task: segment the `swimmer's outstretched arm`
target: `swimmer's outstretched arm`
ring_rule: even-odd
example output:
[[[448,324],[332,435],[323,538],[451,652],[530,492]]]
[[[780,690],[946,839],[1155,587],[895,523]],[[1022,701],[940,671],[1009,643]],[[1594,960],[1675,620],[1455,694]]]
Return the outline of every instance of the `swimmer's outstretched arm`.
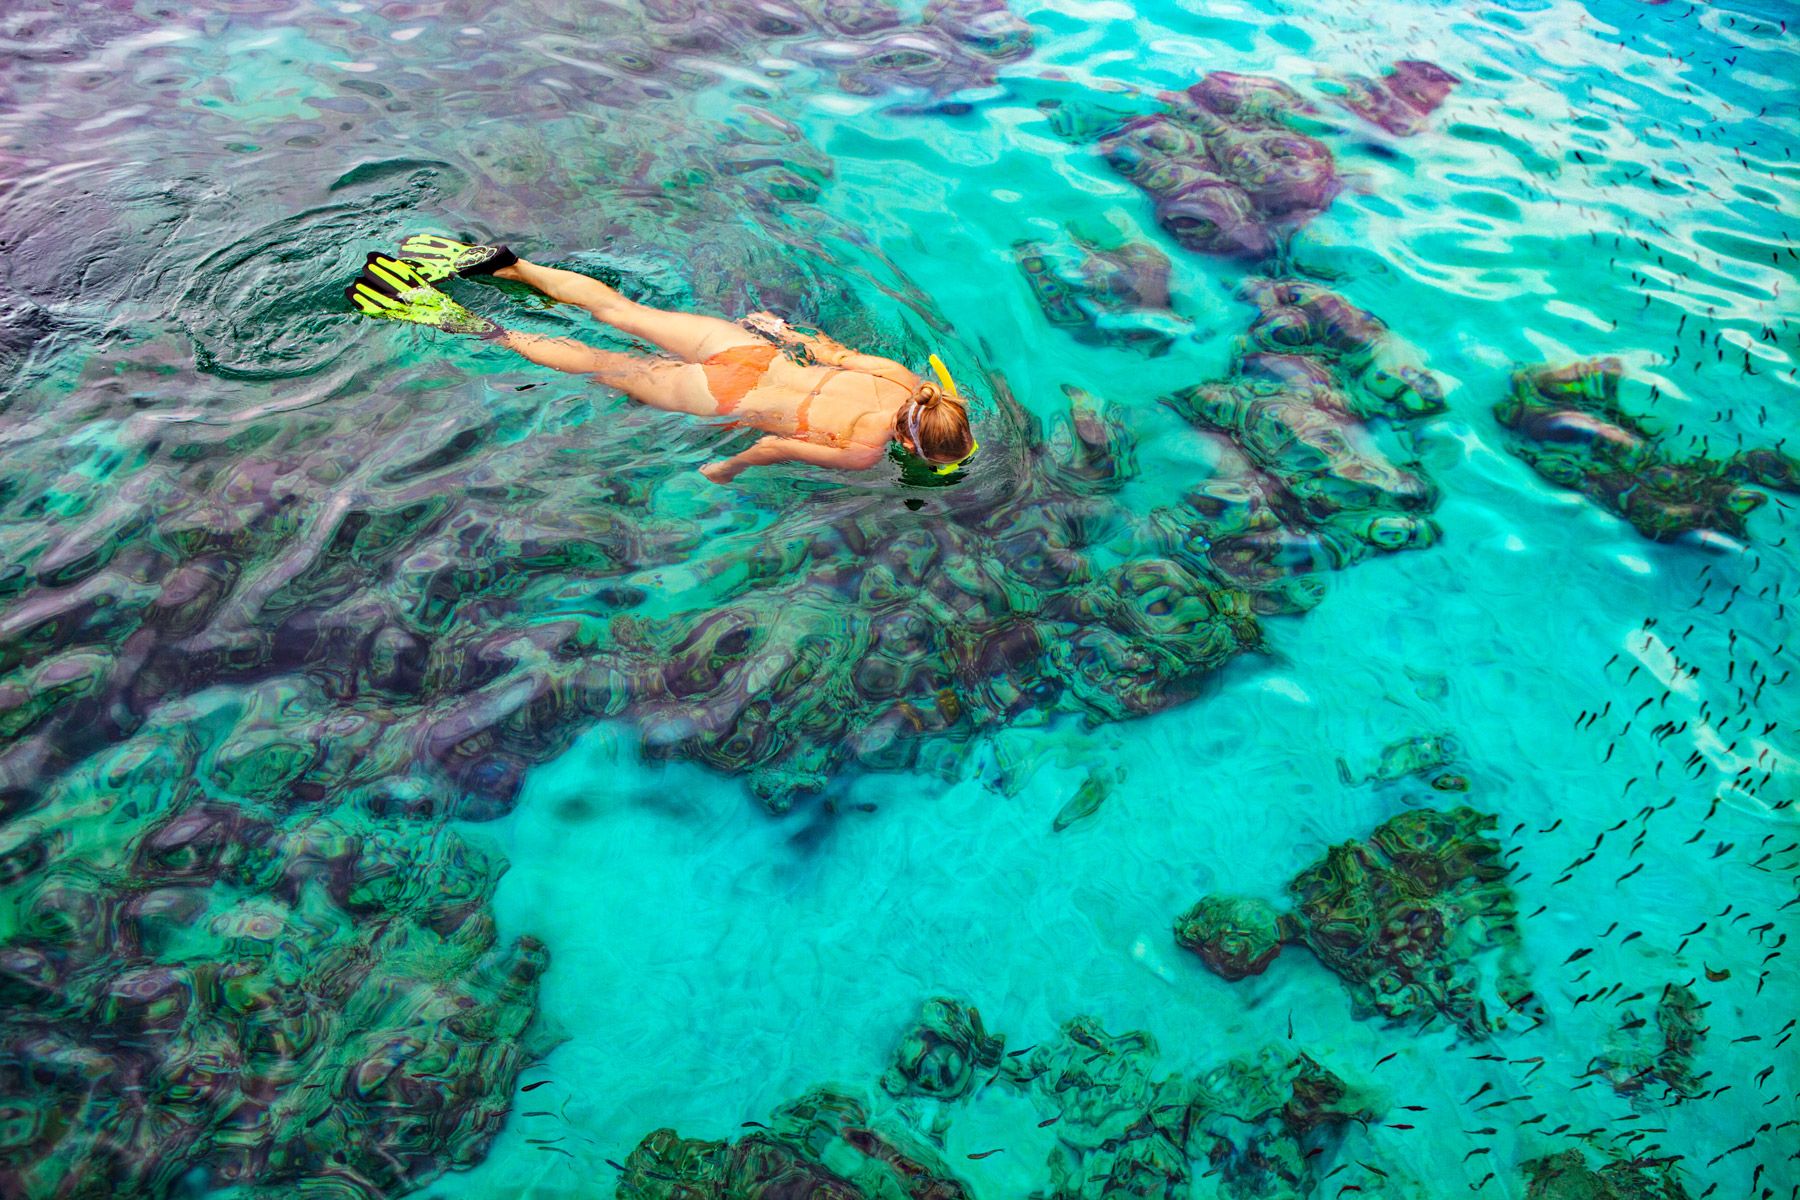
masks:
[[[865,470],[876,465],[883,458],[884,449],[859,446],[847,448],[827,447],[803,440],[770,435],[763,438],[747,449],[728,459],[713,462],[702,467],[700,472],[715,483],[728,484],[746,468],[787,462],[800,462],[845,471]]]

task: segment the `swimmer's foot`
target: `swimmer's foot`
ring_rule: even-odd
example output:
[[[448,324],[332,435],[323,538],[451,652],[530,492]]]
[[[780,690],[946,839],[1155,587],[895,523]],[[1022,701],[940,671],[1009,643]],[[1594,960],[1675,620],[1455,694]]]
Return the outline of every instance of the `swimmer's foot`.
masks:
[[[505,246],[468,244],[431,234],[415,234],[407,237],[400,245],[399,256],[415,264],[428,282],[435,282],[456,275],[467,277],[493,274],[518,262],[518,256]]]
[[[371,252],[359,277],[345,292],[346,298],[364,315],[378,318],[404,320],[455,333],[472,333],[492,338],[504,332],[497,324],[470,311],[430,285],[430,280],[411,262],[392,258],[379,252]]]

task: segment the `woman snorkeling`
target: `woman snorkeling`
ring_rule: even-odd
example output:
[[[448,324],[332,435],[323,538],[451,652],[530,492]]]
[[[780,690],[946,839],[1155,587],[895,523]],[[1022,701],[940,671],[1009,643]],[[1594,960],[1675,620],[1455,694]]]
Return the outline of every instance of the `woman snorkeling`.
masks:
[[[433,235],[415,235],[403,241],[397,258],[374,252],[346,296],[365,315],[406,320],[455,332],[477,334],[544,366],[591,376],[649,406],[699,416],[729,416],[735,424],[763,430],[767,434],[743,452],[700,468],[708,480],[725,485],[748,467],[795,461],[845,471],[869,469],[880,461],[893,441],[941,474],[965,464],[977,447],[963,398],[936,354],[930,360],[938,383],[930,383],[892,360],[851,350],[821,333],[798,329],[770,313],[756,313],[739,323],[709,316],[660,310],[635,303],[596,279],[530,263],[503,246],[469,245]],[[431,285],[452,276],[488,276],[521,282],[560,302],[577,305],[613,328],[655,344],[675,359],[606,351],[572,340],[508,330],[467,310]]]

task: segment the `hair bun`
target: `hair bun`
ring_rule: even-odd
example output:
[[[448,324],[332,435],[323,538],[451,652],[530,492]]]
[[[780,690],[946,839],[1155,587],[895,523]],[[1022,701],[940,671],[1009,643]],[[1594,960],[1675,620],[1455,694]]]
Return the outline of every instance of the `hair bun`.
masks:
[[[943,400],[943,395],[939,388],[932,384],[927,383],[921,385],[916,394],[916,402],[921,408],[926,409],[934,407]]]

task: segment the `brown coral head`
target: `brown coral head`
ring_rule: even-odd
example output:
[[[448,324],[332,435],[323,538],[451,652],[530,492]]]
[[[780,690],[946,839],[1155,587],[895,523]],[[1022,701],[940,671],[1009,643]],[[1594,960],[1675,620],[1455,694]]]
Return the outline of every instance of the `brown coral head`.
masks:
[[[1197,953],[1213,972],[1232,982],[1264,972],[1279,953],[1286,938],[1286,926],[1280,914],[1268,902],[1250,898],[1208,896],[1199,901],[1175,923],[1175,936],[1180,945]]]

